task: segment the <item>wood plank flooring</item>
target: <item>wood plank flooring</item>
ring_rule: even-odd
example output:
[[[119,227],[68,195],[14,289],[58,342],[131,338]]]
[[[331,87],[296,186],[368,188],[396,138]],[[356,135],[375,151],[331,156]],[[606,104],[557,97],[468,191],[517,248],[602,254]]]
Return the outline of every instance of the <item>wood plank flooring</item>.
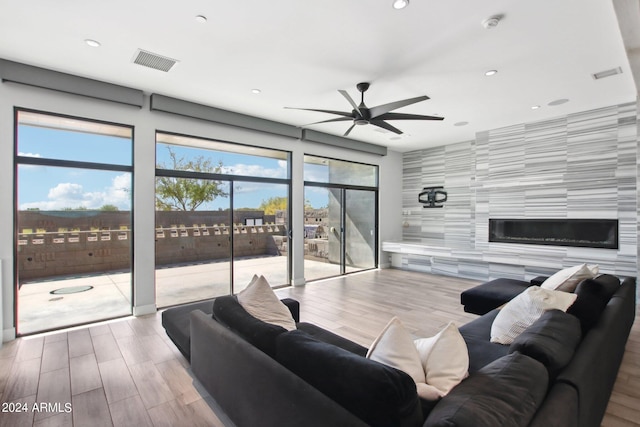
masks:
[[[232,425],[206,392],[192,376],[186,361],[167,337],[160,324],[161,317],[159,312],[154,315],[127,319],[43,335],[22,338],[5,344],[0,351],[0,404],[8,402],[24,405],[29,409],[26,413],[0,413],[0,427],[37,426],[228,426]],[[309,284],[305,287],[280,289],[276,291],[280,297],[291,297],[301,301],[301,319],[324,327],[368,347],[391,317],[397,314],[408,329],[417,336],[432,336],[450,321],[461,325],[477,317],[463,311],[459,301],[460,292],[478,283],[474,281],[398,270],[377,270]],[[637,315],[603,425],[608,426],[640,426],[640,323]],[[32,411],[34,404],[50,403],[49,407],[37,412]],[[65,403],[71,403],[71,412],[65,412]]]

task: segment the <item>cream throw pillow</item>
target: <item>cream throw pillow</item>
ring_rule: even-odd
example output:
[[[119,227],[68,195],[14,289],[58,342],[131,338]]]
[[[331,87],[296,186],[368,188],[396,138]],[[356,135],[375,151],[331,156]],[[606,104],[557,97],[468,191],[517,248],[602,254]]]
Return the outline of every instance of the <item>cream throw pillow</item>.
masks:
[[[240,304],[248,313],[264,322],[281,326],[289,331],[296,329],[296,325],[292,315],[288,308],[281,302],[265,278],[261,276],[254,275],[252,280],[246,288],[236,295]]]
[[[418,395],[423,399],[436,400],[444,396],[468,375],[469,358],[466,344],[454,324],[450,323],[434,337],[414,340],[398,318],[394,317],[383,330],[371,346],[366,357],[405,372],[415,381]]]
[[[592,265],[582,264],[572,267],[563,269],[557,272],[544,281],[541,287],[547,289],[569,292],[574,292],[578,284],[583,280],[589,278],[594,278],[599,272],[599,265]]]
[[[370,347],[366,356],[369,359],[376,361],[403,371],[409,375],[417,383],[425,383],[425,376],[417,349],[414,344],[412,336],[404,327],[398,317],[393,317],[381,332]]]
[[[457,385],[468,376],[469,358],[466,342],[453,322],[449,322],[447,326],[434,336],[429,338],[422,338],[414,341],[419,354],[426,378],[426,385],[430,388],[424,390],[420,396],[432,401],[446,395]]]
[[[492,324],[491,331],[491,342],[503,344],[511,344],[515,338],[531,325],[546,311],[553,309],[565,311],[575,302],[577,294],[554,290],[545,289],[538,286],[531,286],[507,303],[499,312]]]

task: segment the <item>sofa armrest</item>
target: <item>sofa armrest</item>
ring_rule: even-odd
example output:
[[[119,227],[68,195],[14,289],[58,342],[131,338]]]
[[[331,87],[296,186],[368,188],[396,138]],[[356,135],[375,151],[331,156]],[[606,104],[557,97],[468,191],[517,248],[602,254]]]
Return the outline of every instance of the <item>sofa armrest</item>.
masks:
[[[558,376],[557,381],[569,384],[577,389],[580,403],[579,426],[584,427],[598,427],[605,413],[609,398],[615,382],[625,349],[630,330],[635,318],[636,298],[636,287],[634,277],[625,280],[609,302],[598,322],[586,335],[578,347],[572,360]]]
[[[297,427],[301,425],[323,427],[330,425],[367,427],[362,421],[259,350],[202,311],[196,310],[191,313],[191,367],[195,376],[234,423],[237,427],[263,425]]]

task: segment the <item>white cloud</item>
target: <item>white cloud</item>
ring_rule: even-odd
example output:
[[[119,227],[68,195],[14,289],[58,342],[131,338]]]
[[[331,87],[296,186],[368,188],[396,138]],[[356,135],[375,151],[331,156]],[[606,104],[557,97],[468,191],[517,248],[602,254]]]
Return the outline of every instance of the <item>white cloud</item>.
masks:
[[[258,165],[237,164],[229,166],[223,166],[222,168],[224,172],[230,174],[258,177],[279,178],[287,179],[287,174],[286,161],[278,161],[278,168],[268,168]]]
[[[77,201],[82,200],[83,193],[83,189],[82,185],[78,184],[70,183],[61,183],[56,186],[50,189],[47,198],[54,200],[62,200]]]
[[[29,157],[33,157],[40,158],[41,156],[40,154],[36,153],[32,153],[18,152],[18,156]]]
[[[86,191],[82,184],[74,183],[60,183],[49,190],[47,197],[48,200],[21,204],[19,209],[24,210],[31,208],[38,208],[41,210],[58,210],[68,208],[73,208],[84,207],[88,209],[96,209],[108,204],[117,206],[122,210],[130,210],[130,205],[131,197],[129,189],[131,188],[131,174],[126,173],[113,178],[110,186],[101,191]]]

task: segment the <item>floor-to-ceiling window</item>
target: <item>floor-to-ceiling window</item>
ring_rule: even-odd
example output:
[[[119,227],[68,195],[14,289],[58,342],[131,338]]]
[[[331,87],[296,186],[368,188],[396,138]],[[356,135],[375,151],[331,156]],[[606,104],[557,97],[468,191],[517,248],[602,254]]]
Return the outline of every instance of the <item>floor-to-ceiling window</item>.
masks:
[[[318,279],[377,267],[378,171],[376,166],[307,155],[304,157],[305,201],[305,218],[304,271],[306,280]]]
[[[248,284],[254,274],[264,275],[273,287],[290,284],[289,230],[290,168],[290,153],[281,151],[167,133],[158,131],[156,141],[156,304],[161,307],[210,298],[240,291]]]
[[[15,241],[17,332],[23,334],[58,328],[131,314],[132,300],[131,270],[132,236],[131,214],[133,129],[128,126],[23,110],[16,110],[15,160],[16,195],[15,210]]]

